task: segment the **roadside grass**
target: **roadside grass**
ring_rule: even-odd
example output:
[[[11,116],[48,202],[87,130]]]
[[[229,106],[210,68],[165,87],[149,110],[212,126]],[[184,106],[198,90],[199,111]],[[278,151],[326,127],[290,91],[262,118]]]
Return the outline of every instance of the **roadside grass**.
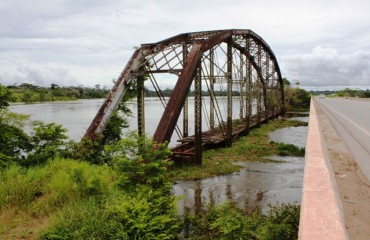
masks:
[[[175,167],[169,171],[169,175],[172,180],[192,180],[215,176],[228,174],[239,171],[241,167],[234,164],[235,162],[242,161],[249,161],[268,162],[272,161],[266,157],[275,155],[288,156],[304,156],[304,149],[299,148],[292,144],[276,143],[269,140],[269,133],[278,129],[289,127],[307,126],[307,122],[283,119],[274,119],[265,124],[261,124],[259,127],[251,129],[249,133],[245,136],[243,136],[236,140],[230,148],[222,148],[212,149],[204,151],[202,165],[188,166],[183,166]]]

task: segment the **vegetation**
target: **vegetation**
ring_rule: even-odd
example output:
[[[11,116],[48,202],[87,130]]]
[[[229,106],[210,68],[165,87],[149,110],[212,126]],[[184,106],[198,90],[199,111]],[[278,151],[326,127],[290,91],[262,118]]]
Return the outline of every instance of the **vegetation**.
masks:
[[[283,81],[284,82],[284,86],[285,102],[286,110],[291,111],[306,111],[309,109],[310,103],[311,98],[310,93],[303,89],[298,86],[293,88],[290,83],[285,77]]]
[[[348,88],[343,89],[345,90],[341,90],[335,93],[337,94],[334,95],[341,97],[351,97],[366,98],[370,98],[370,91],[369,89],[365,90],[356,90]]]
[[[323,94],[332,97],[337,97],[335,96],[342,97],[351,97],[366,98],[370,98],[370,90],[368,89],[364,90],[356,89],[345,88],[345,89],[337,91],[329,90],[314,91],[310,91],[310,94],[314,95],[318,95]]]
[[[27,103],[38,102],[50,101],[73,100],[80,99],[101,98],[105,98],[110,91],[106,88],[101,88],[100,85],[96,85],[94,88],[90,88],[81,86],[77,87],[61,87],[56,84],[53,84],[49,87],[42,87],[26,83],[24,83],[18,86],[14,85],[6,87],[12,96],[11,102],[23,102]]]
[[[207,211],[203,211],[197,216],[188,216],[187,219],[191,232],[187,235],[196,239],[269,239],[273,240],[282,239],[297,239],[297,235],[299,223],[299,219],[300,207],[296,205],[284,205],[273,207],[270,210],[268,214],[264,215],[257,211],[250,213],[242,212],[244,211],[229,203],[212,208]]]

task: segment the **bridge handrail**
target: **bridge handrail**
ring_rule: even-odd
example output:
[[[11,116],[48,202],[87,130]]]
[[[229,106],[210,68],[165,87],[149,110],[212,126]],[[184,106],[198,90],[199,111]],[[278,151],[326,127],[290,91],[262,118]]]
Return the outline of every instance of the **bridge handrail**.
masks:
[[[339,240],[348,238],[345,228],[342,206],[339,198],[336,184],[326,147],[321,134],[318,119],[317,112],[315,107],[314,100],[311,99],[309,128],[306,149],[306,159],[304,173],[303,194],[302,198],[301,211],[299,230],[299,240],[333,239]]]

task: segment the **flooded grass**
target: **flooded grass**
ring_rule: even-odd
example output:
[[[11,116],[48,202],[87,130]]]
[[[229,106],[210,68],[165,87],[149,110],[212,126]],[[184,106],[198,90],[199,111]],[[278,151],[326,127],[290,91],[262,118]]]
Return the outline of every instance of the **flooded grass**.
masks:
[[[252,129],[247,135],[240,138],[229,148],[222,148],[207,150],[203,153],[203,163],[199,166],[190,166],[176,167],[170,171],[170,177],[174,180],[191,180],[205,178],[215,176],[228,174],[239,171],[241,167],[234,164],[236,162],[277,162],[267,159],[268,156],[283,154],[286,156],[297,156],[297,150],[283,145],[270,141],[269,137],[269,133],[278,129],[289,127],[307,126],[307,122],[305,122],[294,120],[288,120],[283,118],[271,120],[266,124],[262,124],[260,127]]]
[[[280,156],[291,156],[304,157],[305,155],[305,148],[301,148],[295,145],[291,144],[280,143],[276,143],[277,144],[278,154]],[[276,144],[274,142],[270,142],[272,143]]]

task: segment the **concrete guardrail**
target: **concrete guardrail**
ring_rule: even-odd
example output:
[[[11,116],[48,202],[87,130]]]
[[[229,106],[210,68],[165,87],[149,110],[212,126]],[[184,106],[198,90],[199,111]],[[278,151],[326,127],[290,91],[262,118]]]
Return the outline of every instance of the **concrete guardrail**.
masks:
[[[313,100],[311,100],[310,117],[306,149],[306,154],[304,174],[303,191],[299,231],[299,239],[304,240],[313,240],[336,239],[334,240],[348,239],[345,229],[342,207],[338,194],[335,180],[329,158],[327,152],[327,148],[320,131],[319,123],[316,108]]]

